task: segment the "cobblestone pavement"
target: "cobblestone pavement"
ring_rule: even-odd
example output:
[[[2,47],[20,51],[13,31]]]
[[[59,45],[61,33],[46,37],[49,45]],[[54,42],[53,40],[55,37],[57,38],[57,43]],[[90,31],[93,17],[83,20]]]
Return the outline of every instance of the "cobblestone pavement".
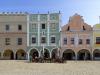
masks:
[[[26,61],[22,61],[10,60],[0,60],[0,75],[100,75],[100,61],[66,61],[68,62],[61,64],[63,63],[30,63]]]

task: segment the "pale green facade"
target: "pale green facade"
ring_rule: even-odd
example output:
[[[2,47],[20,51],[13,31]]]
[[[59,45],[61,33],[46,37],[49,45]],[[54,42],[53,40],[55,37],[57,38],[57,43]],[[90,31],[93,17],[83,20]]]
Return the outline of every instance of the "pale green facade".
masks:
[[[51,53],[53,49],[58,49],[60,46],[60,13],[50,13],[46,14],[32,14],[28,15],[29,19],[28,20],[28,27],[26,28],[30,29],[26,32],[28,32],[27,38],[28,42],[27,41],[28,49],[29,53],[32,49],[36,49],[40,54],[38,55],[41,56],[41,52],[43,49],[43,48],[48,50],[50,54],[50,58],[51,57]],[[41,43],[41,38],[42,36],[46,38],[46,42],[45,43]],[[51,38],[52,36],[55,37],[55,43],[51,43]],[[36,43],[33,44],[32,41],[32,37],[35,37],[36,39]],[[45,29],[42,29],[42,24],[45,24]]]

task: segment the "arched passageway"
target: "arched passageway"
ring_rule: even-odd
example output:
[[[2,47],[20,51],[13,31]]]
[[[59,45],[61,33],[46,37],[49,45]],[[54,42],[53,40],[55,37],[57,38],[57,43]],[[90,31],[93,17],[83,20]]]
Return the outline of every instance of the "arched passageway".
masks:
[[[26,58],[26,53],[23,49],[19,49],[18,51],[17,49],[16,55],[16,59],[19,60],[25,60]]]
[[[91,59],[91,55],[89,51],[85,49],[80,50],[77,54],[79,54],[77,56],[79,61],[80,60],[90,60]]]
[[[0,53],[0,59],[1,57],[1,51]]]
[[[100,60],[100,50],[99,49],[95,49],[93,52],[93,59],[96,60]]]
[[[63,58],[65,60],[74,60],[75,58],[75,52],[74,51],[70,49],[66,49],[63,53],[62,59]]]
[[[12,50],[5,50],[3,54],[4,59],[6,59],[10,60],[14,59],[14,54]]]
[[[33,58],[32,59],[38,58],[39,57],[39,53],[37,49],[33,49],[31,50],[30,51],[29,56]]]
[[[56,48],[57,49],[53,49],[51,55],[52,55],[52,59],[56,59],[58,56],[58,49]]]
[[[41,51],[41,56],[45,59],[49,59],[50,57],[50,53],[48,49],[45,49]]]

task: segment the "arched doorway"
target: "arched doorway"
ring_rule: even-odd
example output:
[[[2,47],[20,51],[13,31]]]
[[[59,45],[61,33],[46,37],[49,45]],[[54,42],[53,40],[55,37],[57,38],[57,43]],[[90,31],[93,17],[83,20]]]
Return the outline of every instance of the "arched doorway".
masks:
[[[100,60],[100,50],[99,49],[95,49],[93,52],[93,56],[94,60]]]
[[[1,51],[0,53],[0,60],[1,58]]]
[[[41,54],[44,59],[46,59],[50,58],[50,53],[48,49],[45,49],[41,51]]]
[[[14,54],[12,50],[5,50],[3,54],[4,59],[6,59],[10,60],[14,59]]]
[[[17,49],[16,55],[16,59],[19,60],[25,60],[26,58],[26,53],[23,49],[19,49],[18,51]]]
[[[65,60],[74,60],[75,58],[75,52],[73,51],[74,50],[68,49],[64,51],[63,54],[62,58]]]
[[[52,59],[56,59],[57,58],[58,50],[59,49],[53,49],[52,52]]]
[[[90,60],[91,58],[90,52],[88,50],[84,49],[83,49],[79,51],[78,54],[78,60]]]
[[[36,57],[39,57],[39,54],[37,50],[36,49],[32,49],[29,54],[34,60]]]

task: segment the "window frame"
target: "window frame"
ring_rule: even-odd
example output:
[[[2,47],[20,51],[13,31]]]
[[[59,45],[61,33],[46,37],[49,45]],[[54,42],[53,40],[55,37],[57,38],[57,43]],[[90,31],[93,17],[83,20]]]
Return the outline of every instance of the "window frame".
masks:
[[[56,25],[58,24],[55,23],[51,23],[50,25],[51,29],[54,29],[52,30],[56,29]]]
[[[75,39],[73,38],[71,38],[71,44],[75,44]]]
[[[35,23],[30,24],[32,25],[32,29],[36,29],[37,28],[37,24]]]
[[[34,36],[33,35],[31,39],[32,41],[31,42],[32,44],[36,44],[36,37]],[[33,38],[35,38],[34,42],[33,39]]]
[[[23,39],[21,38],[17,38],[17,45],[22,45],[23,41]]]
[[[21,31],[22,31],[22,25],[20,24],[18,24],[18,30]]]
[[[11,45],[10,41],[12,40],[9,38],[5,38],[5,45]]]
[[[51,36],[51,43],[54,44],[56,43],[56,37],[55,36]],[[53,38],[55,39],[52,39]]]
[[[66,45],[67,45],[67,38],[63,38],[63,44]]]
[[[41,39],[41,43],[44,44],[46,43],[46,37],[44,36],[42,36]],[[45,39],[43,39],[44,37]]]
[[[5,30],[8,31],[10,30],[10,25],[8,24],[5,25]]]
[[[78,43],[79,45],[83,44],[83,40],[81,39],[79,39]]]
[[[41,24],[41,29],[46,29],[46,24],[44,23]],[[44,26],[44,27],[43,28],[43,26]]]
[[[96,44],[100,44],[100,37],[96,37]],[[99,38],[98,40],[97,38]],[[99,40],[99,41],[98,41]]]
[[[86,44],[90,44],[90,39],[86,39]]]

